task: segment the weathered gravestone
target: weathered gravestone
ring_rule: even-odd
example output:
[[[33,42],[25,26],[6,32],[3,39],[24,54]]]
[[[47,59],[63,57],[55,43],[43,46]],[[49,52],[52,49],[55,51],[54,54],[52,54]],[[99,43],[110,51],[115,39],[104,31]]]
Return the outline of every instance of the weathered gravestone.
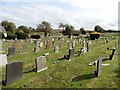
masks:
[[[8,48],[8,56],[13,55],[15,55],[15,49],[16,51],[15,47],[12,47]]]
[[[59,51],[59,47],[57,46],[55,46],[54,49],[54,53],[57,53]]]
[[[7,63],[7,58],[6,54],[0,54],[0,67],[5,66],[8,62]]]
[[[11,63],[6,65],[6,80],[4,82],[5,85],[12,83],[21,78],[23,73],[23,62],[13,62]]]
[[[74,57],[74,48],[70,48],[72,49],[69,49],[69,54],[68,55],[64,55],[64,58],[68,60],[69,60]]]
[[[97,62],[97,70],[95,74],[96,77],[100,77],[99,76],[102,70],[102,58],[100,56]]]
[[[47,69],[46,61],[46,57],[45,56],[42,56],[38,57],[36,60],[35,58],[36,67],[36,71],[39,72],[43,71]]]
[[[27,45],[26,44],[22,44],[22,47],[24,51],[27,47]]]

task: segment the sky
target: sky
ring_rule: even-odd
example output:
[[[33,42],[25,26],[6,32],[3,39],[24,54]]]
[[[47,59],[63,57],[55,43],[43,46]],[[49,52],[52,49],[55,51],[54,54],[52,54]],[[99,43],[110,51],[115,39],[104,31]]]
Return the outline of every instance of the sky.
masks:
[[[94,29],[95,25],[99,25],[105,29],[108,30],[108,29],[112,29],[117,30],[118,28],[118,1],[120,0],[33,0],[2,0],[1,4],[0,5],[0,21],[7,20],[15,23],[16,26],[24,25],[28,27],[32,27],[36,28],[38,24],[40,24],[43,20],[48,22],[51,23],[52,28],[57,28],[59,27],[59,23],[68,24],[69,24],[75,27],[76,30],[78,30],[81,28],[92,30]]]

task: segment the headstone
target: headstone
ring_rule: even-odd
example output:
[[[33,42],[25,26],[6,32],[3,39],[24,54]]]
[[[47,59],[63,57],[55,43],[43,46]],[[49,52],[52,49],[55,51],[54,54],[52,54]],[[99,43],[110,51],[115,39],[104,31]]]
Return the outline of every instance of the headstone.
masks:
[[[12,47],[8,48],[8,56],[13,55],[15,55],[15,47]]]
[[[43,42],[41,40],[40,45],[40,47],[43,47]]]
[[[39,47],[37,46],[34,47],[34,52],[38,52],[39,51]]]
[[[62,41],[64,40],[61,40],[59,46],[60,49],[62,46]]]
[[[55,41],[52,41],[52,48],[56,48],[54,47],[56,46]]]
[[[54,49],[54,53],[57,53],[59,51],[59,47],[57,46],[55,46]]]
[[[101,56],[98,60],[97,65],[96,77],[100,77],[99,76],[102,70],[102,60]]]
[[[74,48],[70,49],[69,50],[69,59],[73,58],[74,56]]]
[[[22,44],[22,46],[24,51],[27,47],[27,45],[26,44]]]
[[[116,48],[112,49],[112,54],[108,56],[110,57],[107,59],[112,60],[115,52],[115,49]]]
[[[86,42],[86,48],[87,46],[86,50],[87,49],[86,51],[88,52],[90,47],[89,41]]]
[[[36,67],[36,71],[39,72],[43,71],[47,69],[46,61],[46,57],[45,56],[42,56],[38,57],[36,60],[35,58]]]
[[[80,50],[78,56],[82,55],[84,52],[84,48],[80,48]]]
[[[46,45],[46,49],[49,49],[50,47],[50,41],[47,41]]]
[[[69,60],[74,57],[74,48],[70,49],[69,50],[69,54],[68,55],[64,55],[64,58],[68,60]]]
[[[8,62],[7,63],[7,58],[6,54],[0,54],[0,67],[5,66]]]
[[[23,71],[23,62],[13,62],[11,63],[6,65],[6,79],[4,83],[7,84],[9,84],[14,82],[22,77]]]

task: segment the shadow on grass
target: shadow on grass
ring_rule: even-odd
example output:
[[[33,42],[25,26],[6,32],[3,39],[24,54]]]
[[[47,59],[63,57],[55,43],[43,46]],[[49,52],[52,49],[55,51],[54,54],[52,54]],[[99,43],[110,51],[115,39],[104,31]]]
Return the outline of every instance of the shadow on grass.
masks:
[[[28,71],[23,72],[23,74],[31,73],[32,72],[36,72],[36,68],[33,69]]]
[[[108,61],[110,59],[105,58],[103,59],[101,60],[103,61]]]
[[[72,82],[84,80],[89,79],[95,78],[94,75],[95,74],[84,74],[86,75],[81,75],[77,76],[72,79]]]

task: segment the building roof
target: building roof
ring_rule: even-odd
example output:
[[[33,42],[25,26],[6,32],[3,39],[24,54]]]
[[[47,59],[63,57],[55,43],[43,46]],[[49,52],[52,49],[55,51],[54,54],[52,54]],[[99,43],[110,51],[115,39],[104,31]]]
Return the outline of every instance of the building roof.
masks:
[[[0,26],[0,32],[7,33],[4,27],[2,26]]]

